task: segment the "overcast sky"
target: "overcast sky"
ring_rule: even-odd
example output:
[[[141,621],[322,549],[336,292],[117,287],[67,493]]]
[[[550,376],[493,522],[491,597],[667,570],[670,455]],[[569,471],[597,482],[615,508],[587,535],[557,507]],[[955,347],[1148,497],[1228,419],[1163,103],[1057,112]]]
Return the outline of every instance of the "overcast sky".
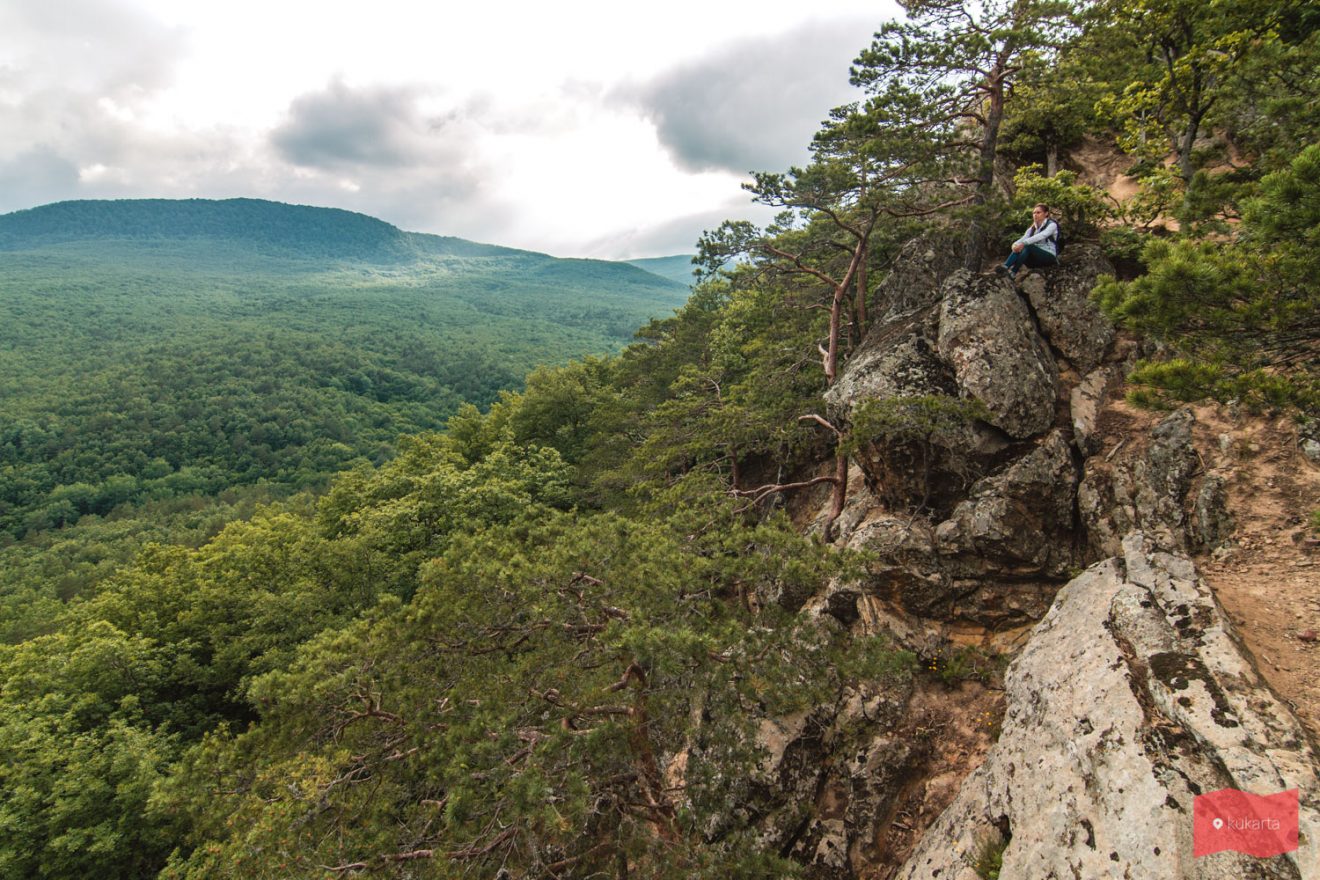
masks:
[[[760,219],[739,186],[750,170],[780,170],[806,157],[806,145],[830,108],[859,97],[847,82],[848,65],[883,20],[897,13],[890,0],[679,0],[650,4],[589,0],[424,3],[416,0],[0,0],[0,213],[73,198],[254,197],[362,211],[401,227],[571,256],[626,258],[691,252],[699,232],[733,216]]]

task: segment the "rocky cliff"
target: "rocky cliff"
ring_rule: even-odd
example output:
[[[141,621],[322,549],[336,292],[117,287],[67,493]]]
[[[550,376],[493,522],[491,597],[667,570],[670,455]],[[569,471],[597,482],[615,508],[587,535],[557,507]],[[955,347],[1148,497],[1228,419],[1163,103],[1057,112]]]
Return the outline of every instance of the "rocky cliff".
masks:
[[[860,429],[870,412],[938,399],[975,404],[975,416],[934,424],[923,434],[857,436],[847,504],[834,529],[837,543],[869,554],[866,577],[835,584],[806,603],[801,613],[864,638],[885,638],[915,653],[928,673],[903,684],[862,686],[797,719],[765,719],[762,734],[768,756],[753,818],[768,845],[799,859],[814,878],[970,878],[991,876],[988,859],[1002,859],[1001,878],[1182,877],[1319,877],[1317,761],[1310,732],[1268,685],[1193,560],[1231,543],[1236,528],[1223,474],[1210,471],[1195,441],[1196,415],[1188,408],[1160,418],[1134,413],[1122,403],[1122,382],[1141,346],[1119,334],[1087,299],[1097,274],[1111,270],[1098,250],[1074,245],[1060,267],[1014,281],[957,270],[936,237],[911,241],[875,295],[885,309],[826,396],[832,418]],[[1294,787],[1301,789],[1302,847],[1295,853],[1262,861],[1230,853],[1192,858],[1192,797],[1227,786],[1266,794]],[[828,504],[797,513],[822,527]]]

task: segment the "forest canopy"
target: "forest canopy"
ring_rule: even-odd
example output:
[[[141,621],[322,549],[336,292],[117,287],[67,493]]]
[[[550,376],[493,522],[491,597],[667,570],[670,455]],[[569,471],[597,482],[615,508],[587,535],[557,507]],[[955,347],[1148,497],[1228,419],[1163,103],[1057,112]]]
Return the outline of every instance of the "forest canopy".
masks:
[[[783,211],[768,227],[728,222],[700,240],[701,281],[678,312],[647,322],[582,291],[644,291],[589,263],[576,275],[520,255],[455,255],[477,274],[449,288],[437,262],[424,284],[388,263],[283,273],[246,249],[261,295],[213,266],[236,252],[169,247],[213,273],[195,285],[161,262],[92,272],[88,257],[123,243],[46,243],[6,255],[4,379],[0,527],[7,532],[6,641],[0,652],[0,878],[512,877],[785,878],[801,873],[790,851],[766,850],[752,824],[766,807],[759,723],[853,694],[864,684],[929,674],[883,639],[853,640],[832,614],[797,615],[807,600],[866,561],[827,542],[860,430],[832,420],[822,397],[886,303],[876,293],[913,235],[935,231],[956,244],[956,260],[988,267],[1020,232],[1031,201],[1049,199],[1067,219],[1071,247],[1097,247],[1122,269],[1094,294],[1112,317],[1153,340],[1151,360],[1134,375],[1146,404],[1212,396],[1304,417],[1317,408],[1320,14],[1305,2],[906,0],[906,19],[882,25],[854,62],[857,101],[827,113],[805,166],[753,174],[750,196]],[[962,400],[933,395],[863,412],[861,430],[921,446],[984,415]],[[1120,160],[1136,194],[1120,203],[1084,178],[1083,149]],[[563,363],[562,357],[632,332],[636,341],[616,353]],[[803,492],[828,513],[808,529],[785,510]],[[515,296],[531,278],[562,277],[556,295]],[[490,321],[476,337],[440,330],[480,313]],[[50,305],[76,293],[95,310],[93,320]]]

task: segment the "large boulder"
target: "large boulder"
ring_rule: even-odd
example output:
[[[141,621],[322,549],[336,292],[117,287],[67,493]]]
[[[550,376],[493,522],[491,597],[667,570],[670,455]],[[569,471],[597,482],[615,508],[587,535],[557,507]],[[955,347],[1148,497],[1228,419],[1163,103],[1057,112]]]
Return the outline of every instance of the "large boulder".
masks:
[[[975,419],[961,421],[920,438],[882,438],[860,444],[855,457],[872,491],[883,503],[902,510],[924,505],[945,512],[1008,444],[1001,432]],[[902,321],[886,333],[873,333],[847,364],[836,383],[825,395],[829,414],[841,421],[849,421],[857,407],[867,404],[903,406],[912,401],[926,399],[957,401],[958,387],[950,367],[940,359],[933,344]]]
[[[1241,649],[1228,620],[1187,558],[1162,552],[1146,537],[1135,533],[1123,541],[1123,556],[1097,563],[1063,589],[1006,675],[1007,708],[1000,737],[983,764],[964,782],[955,801],[927,831],[897,875],[904,880],[977,880],[976,853],[1002,847],[1001,880],[1071,880],[1078,877],[1157,877],[1166,880],[1239,880],[1243,878],[1320,878],[1320,792],[1316,756],[1298,720],[1267,687]],[[1233,787],[1263,794],[1300,788],[1302,850],[1264,861],[1227,851],[1197,858],[1193,854],[1192,811],[1195,795]]]
[[[870,400],[933,395],[955,395],[957,388],[951,370],[938,356],[932,343],[922,335],[909,331],[896,334],[874,334],[849,360],[834,384],[825,394],[828,411],[834,416],[845,416],[858,404]]]
[[[872,299],[884,307],[873,328],[883,328],[899,322],[912,322],[927,332],[932,332],[944,280],[961,266],[962,256],[957,234],[943,229],[934,229],[908,242],[901,247],[890,272],[875,289]]]
[[[1114,269],[1097,246],[1083,244],[1069,250],[1059,266],[1040,272],[1032,272],[1021,283],[1021,290],[1031,304],[1042,333],[1052,346],[1082,374],[1093,371],[1110,351],[1115,339],[1115,327],[1088,298],[1099,274],[1113,274]]]
[[[941,358],[951,365],[961,392],[982,402],[991,414],[990,422],[1017,440],[1041,434],[1053,425],[1060,375],[1048,347],[1037,332],[1028,309],[1010,282],[1000,277],[978,276],[959,270],[944,281],[937,348]]]
[[[856,615],[846,605],[844,596],[873,598],[909,622],[916,634],[930,629],[924,624],[969,626],[989,631],[1008,630],[1035,622],[1046,612],[1061,580],[1042,569],[1042,563],[1053,569],[1058,563],[1050,550],[1039,560],[980,554],[964,543],[948,522],[937,526],[921,515],[892,516],[879,509],[856,526],[848,536],[847,547],[866,552],[871,558],[864,578],[835,585],[827,595],[842,622]],[[1018,538],[1005,534],[1000,536],[1007,546],[1020,548],[1021,555],[1028,555],[1032,532]]]
[[[1061,576],[1073,566],[1073,515],[1078,477],[1070,446],[1062,431],[1054,431],[1033,450],[1000,473],[979,480],[971,489],[967,500],[958,505],[950,519],[936,529],[943,553],[958,553],[983,562],[987,573],[1010,571],[1014,574]]]

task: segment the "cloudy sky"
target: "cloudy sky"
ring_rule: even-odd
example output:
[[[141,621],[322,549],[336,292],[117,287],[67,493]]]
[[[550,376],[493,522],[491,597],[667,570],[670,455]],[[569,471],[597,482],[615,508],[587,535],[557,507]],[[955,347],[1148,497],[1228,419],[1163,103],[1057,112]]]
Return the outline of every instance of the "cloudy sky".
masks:
[[[778,170],[806,158],[806,144],[830,108],[858,97],[846,82],[849,62],[896,7],[888,0],[669,0],[647,6],[615,0],[493,0],[465,4],[388,0],[0,0],[0,213],[73,198],[256,197],[361,211],[410,229],[575,256],[622,258],[690,252],[699,233],[728,217],[759,218],[739,186],[751,169]]]

